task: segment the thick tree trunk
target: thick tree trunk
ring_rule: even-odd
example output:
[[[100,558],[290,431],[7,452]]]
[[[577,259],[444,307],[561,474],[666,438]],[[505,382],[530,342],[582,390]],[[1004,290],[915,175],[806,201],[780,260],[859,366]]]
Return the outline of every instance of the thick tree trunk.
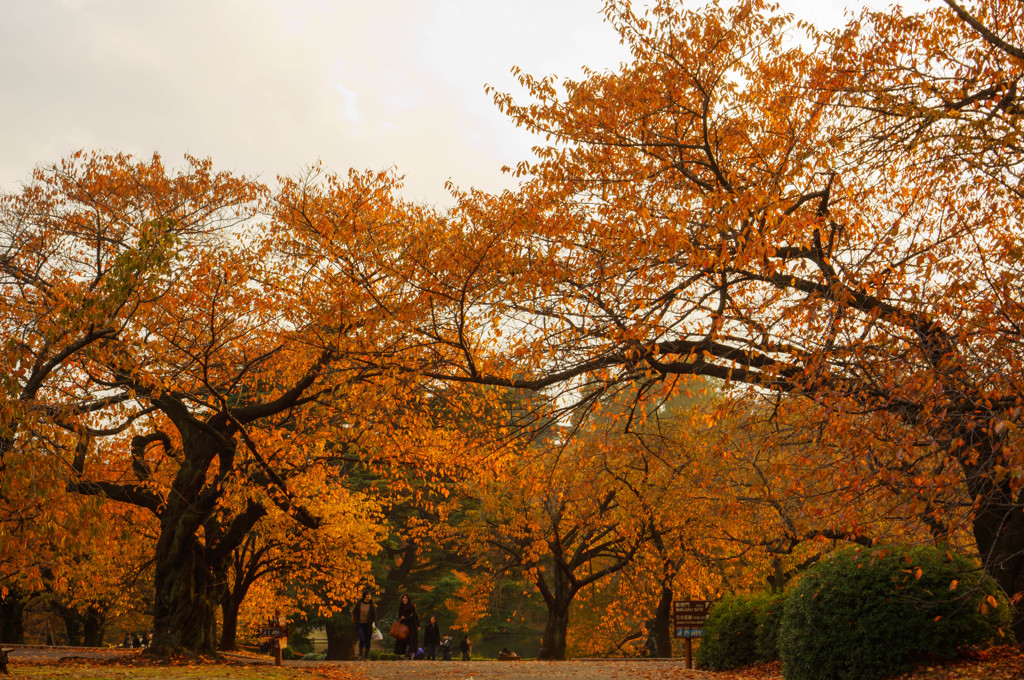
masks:
[[[327,660],[352,660],[356,658],[354,649],[358,641],[358,632],[347,615],[341,614],[328,619],[325,624],[328,645],[327,652]]]
[[[576,593],[573,586],[571,575],[562,564],[556,563],[553,570],[550,589],[546,584],[538,583],[548,610],[539,658],[547,660],[564,660],[566,656],[566,642],[569,614],[569,607]]]
[[[12,644],[24,644],[24,614],[26,599],[23,592],[16,588],[11,588],[6,597],[0,598],[0,642]]]
[[[979,504],[975,511],[972,528],[984,569],[999,585],[1010,599],[1024,590],[1024,492],[1015,493],[1007,480],[997,483],[994,466],[1001,458],[1000,440],[988,438],[975,440],[976,459],[961,460],[969,493]],[[1013,631],[1019,644],[1024,645],[1024,604],[1018,604],[1014,609]],[[960,434],[965,440],[970,433],[965,431]]]
[[[676,564],[668,555],[663,533],[652,519],[648,525],[651,541],[658,551],[662,561],[662,589],[654,619],[654,627],[655,655],[660,658],[671,658],[672,652],[673,615],[672,610],[673,593],[672,586],[677,570]]]
[[[241,601],[236,599],[226,588],[225,593],[221,598],[221,612],[222,616],[221,635],[220,643],[219,647],[220,651],[231,651],[237,649],[237,637],[238,615]]]
[[[49,608],[63,621],[68,645],[75,646],[98,647],[103,646],[105,619],[105,610],[94,605],[87,606],[84,612],[66,606],[55,600],[50,600]]]
[[[105,620],[106,616],[105,612],[100,609],[93,606],[89,606],[86,611],[84,619],[83,632],[83,644],[87,647],[102,647],[104,642],[105,626]]]
[[[544,631],[541,651],[537,658],[547,660],[564,660],[566,656],[566,642],[568,622],[568,602],[549,608]]]
[[[1003,506],[995,505],[978,510],[973,523],[974,534],[985,570],[1000,586],[1009,598],[1013,598],[1015,594],[1024,593],[1024,515],[1019,504],[1007,504]],[[1019,644],[1024,645],[1024,604],[1018,604],[1014,610],[1013,630]]]
[[[672,610],[673,592],[670,586],[663,585],[654,621],[654,635],[656,647],[655,655],[660,658],[670,658],[672,654]]]
[[[233,649],[236,645],[238,610],[248,591],[247,583],[235,589],[230,588],[227,577],[231,552],[266,512],[255,504],[232,521],[232,531],[220,532],[212,523],[205,526],[205,540],[213,546],[201,544],[189,512],[181,513],[181,518],[176,521],[170,512],[163,513],[161,534],[156,549],[154,628],[153,652],[161,655],[185,652],[200,655],[215,655],[218,644],[216,610],[220,606],[224,615],[225,629],[219,640],[220,649]],[[231,598],[229,606],[223,607],[227,598]]]
[[[81,622],[78,616],[74,614],[58,614],[63,623],[67,640],[67,645],[75,647],[82,645],[82,627]]]
[[[215,611],[219,593],[212,569],[205,561],[203,548],[195,538],[195,532],[187,529],[179,531],[165,527],[158,541],[156,551],[154,625],[154,636],[152,651],[157,654],[166,655],[184,651],[199,655],[216,655],[215,629],[216,625]]]
[[[216,613],[226,582],[225,562],[234,546],[222,546],[221,557],[207,558],[214,553],[206,545],[216,540],[217,525],[209,522],[214,513],[220,493],[215,485],[208,485],[207,477],[212,461],[219,456],[223,466],[233,452],[222,445],[230,436],[213,437],[183,418],[178,425],[182,438],[181,464],[160,514],[161,526],[154,557],[155,567],[154,637],[150,650],[157,655],[184,653],[206,656],[216,656]],[[239,542],[245,537],[242,533],[235,538]]]

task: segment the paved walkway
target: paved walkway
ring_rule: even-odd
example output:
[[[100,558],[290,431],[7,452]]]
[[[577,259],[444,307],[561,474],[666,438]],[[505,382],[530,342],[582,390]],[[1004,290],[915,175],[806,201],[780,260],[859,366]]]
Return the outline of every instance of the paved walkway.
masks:
[[[707,680],[712,674],[686,668],[685,660],[636,659],[631,660],[581,659],[560,662],[475,660],[469,661],[376,661],[367,662],[283,661],[285,667],[305,669],[317,677],[316,669],[323,669],[322,677],[344,680]],[[107,659],[138,654],[138,650],[19,646],[10,655],[12,664],[52,663],[77,659]],[[260,664],[274,663],[270,658],[229,654],[230,661]]]
[[[645,660],[575,660],[560,662],[538,661],[474,661],[441,662],[419,661],[335,662],[284,662],[288,665],[299,664],[322,667],[326,665],[345,671],[354,678],[369,680],[690,680],[707,679],[711,674],[700,671],[686,669],[684,660],[649,661]]]

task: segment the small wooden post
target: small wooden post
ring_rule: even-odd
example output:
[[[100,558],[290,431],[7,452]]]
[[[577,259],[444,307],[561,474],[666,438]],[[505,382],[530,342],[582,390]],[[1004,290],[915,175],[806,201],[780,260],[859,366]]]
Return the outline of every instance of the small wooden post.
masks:
[[[692,670],[693,666],[692,637],[685,637],[686,661],[686,668]]]
[[[281,638],[276,636],[273,641],[275,652],[274,651],[275,659],[275,666],[282,666],[282,650],[280,642]],[[275,609],[274,626],[278,628],[281,624],[280,619],[280,613],[279,609]]]

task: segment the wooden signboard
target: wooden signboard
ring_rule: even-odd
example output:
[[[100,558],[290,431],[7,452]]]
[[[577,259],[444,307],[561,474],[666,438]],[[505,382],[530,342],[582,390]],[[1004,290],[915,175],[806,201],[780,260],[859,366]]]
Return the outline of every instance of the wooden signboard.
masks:
[[[282,666],[282,659],[281,650],[287,646],[289,631],[288,626],[281,624],[280,611],[275,611],[275,616],[266,622],[259,630],[260,636],[270,638],[271,645],[274,649],[275,653],[275,666]]]
[[[673,601],[673,626],[675,630],[675,638],[702,637],[702,630],[710,608],[710,602],[705,600]]]
[[[673,627],[676,638],[683,638],[686,642],[686,668],[692,668],[692,638],[703,638],[703,628],[711,603],[706,600],[686,600],[673,602]]]

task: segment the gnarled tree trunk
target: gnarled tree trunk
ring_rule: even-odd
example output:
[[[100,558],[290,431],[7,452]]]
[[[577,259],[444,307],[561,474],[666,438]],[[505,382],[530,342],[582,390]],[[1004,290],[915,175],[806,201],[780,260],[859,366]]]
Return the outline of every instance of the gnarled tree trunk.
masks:
[[[215,611],[216,603],[214,574],[206,563],[202,548],[192,536],[175,541],[176,531],[166,531],[161,535],[156,552],[154,626],[154,638],[151,648],[154,653],[165,654],[187,651],[196,654],[216,654],[216,643],[213,635],[216,626]]]
[[[541,651],[537,658],[548,660],[564,660],[566,656],[566,641],[569,616],[567,610],[555,611],[549,608],[544,630]]]

